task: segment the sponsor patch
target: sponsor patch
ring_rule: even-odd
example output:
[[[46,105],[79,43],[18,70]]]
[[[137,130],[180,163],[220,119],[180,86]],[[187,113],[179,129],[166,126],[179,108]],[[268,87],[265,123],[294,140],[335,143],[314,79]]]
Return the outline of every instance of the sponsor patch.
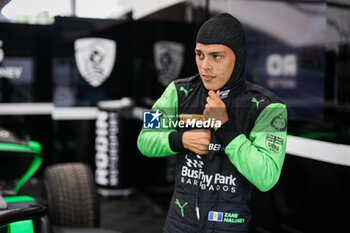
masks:
[[[220,97],[220,99],[226,99],[228,96],[230,92],[230,90],[226,90],[224,91],[220,91],[219,95]]]
[[[181,204],[179,200],[180,199],[176,199],[175,204],[177,204],[181,211],[181,216],[184,217],[184,208],[188,203],[189,202],[185,202],[182,206]]]
[[[211,221],[222,222],[223,220],[223,212],[210,211],[208,215],[208,220]]]
[[[281,132],[285,131],[287,127],[287,123],[286,120],[282,114],[280,114],[276,116],[272,119],[271,124],[271,126],[276,130]]]
[[[180,114],[180,120],[184,122],[195,120],[195,122],[200,121],[204,122],[205,120],[205,119],[204,115],[196,114]]]
[[[188,90],[187,91],[184,87],[180,87],[179,91],[181,91],[185,93],[186,98],[187,98],[189,93],[194,90],[192,88]]]
[[[258,100],[257,99],[253,97],[251,100],[251,102],[255,103],[258,111],[259,108],[259,105],[260,103],[266,101],[264,99]]]
[[[208,220],[211,221],[229,223],[244,223],[245,221],[245,219],[243,218],[239,218],[239,217],[238,213],[229,213],[225,212],[210,211],[208,214]]]
[[[196,157],[197,155],[197,159],[192,159],[188,158],[188,157],[187,153],[185,157],[187,161],[186,163],[188,167],[193,168],[191,167],[198,168],[203,168],[204,164],[202,160],[200,155],[197,154]]]
[[[284,139],[270,134],[269,133],[266,137],[266,140],[265,140],[267,148],[272,152],[275,153],[279,153],[281,150],[284,144]]]

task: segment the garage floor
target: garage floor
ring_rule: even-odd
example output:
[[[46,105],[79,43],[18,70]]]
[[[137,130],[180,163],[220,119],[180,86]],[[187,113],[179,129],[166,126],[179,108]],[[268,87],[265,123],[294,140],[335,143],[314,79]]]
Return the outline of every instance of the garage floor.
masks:
[[[160,190],[136,190],[131,195],[122,197],[107,197],[99,196],[100,206],[100,225],[101,229],[95,229],[79,231],[74,230],[58,229],[55,233],[124,233],[161,233],[166,216],[167,211],[172,192],[172,187],[167,187]],[[270,233],[274,232],[283,233],[301,233],[303,232],[287,226],[287,225],[264,226],[259,223],[255,223],[251,229],[250,233]],[[41,198],[42,183],[40,179],[36,178],[32,178],[20,191],[19,195],[30,195],[39,199]],[[264,214],[268,214],[268,216],[274,216],[266,212],[269,208],[269,202],[260,198],[259,203],[266,203],[265,207],[261,209],[260,217]],[[269,219],[273,225],[274,220],[272,219]]]
[[[171,195],[171,190],[159,192],[148,192],[135,190],[131,195],[124,197],[105,197],[99,196],[100,202],[100,224],[101,228],[106,229],[115,230],[121,233],[161,233],[165,218]],[[42,182],[37,178],[33,178],[21,189],[20,194],[25,195],[31,195],[40,199],[41,195]]]
[[[114,229],[122,232],[123,233],[161,233],[163,224],[166,216],[166,211],[160,204],[155,202],[151,199],[145,194],[138,191],[128,197],[114,197],[102,198],[100,199],[101,217],[101,227],[108,229]]]

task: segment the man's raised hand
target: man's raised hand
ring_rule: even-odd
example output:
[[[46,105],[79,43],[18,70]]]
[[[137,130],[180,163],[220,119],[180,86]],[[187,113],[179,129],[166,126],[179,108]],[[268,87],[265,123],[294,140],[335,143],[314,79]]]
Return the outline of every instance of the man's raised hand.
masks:
[[[185,131],[182,136],[182,141],[185,148],[198,154],[203,155],[208,153],[208,150],[210,142],[211,135],[210,134],[210,130],[206,129],[195,129],[193,130]]]
[[[217,121],[221,121],[221,125],[228,121],[229,119],[226,109],[226,105],[225,104],[220,98],[219,93],[220,95],[219,89],[216,93],[212,90],[208,92],[208,96],[206,99],[207,103],[204,110],[203,114],[206,120],[210,119],[210,118]]]

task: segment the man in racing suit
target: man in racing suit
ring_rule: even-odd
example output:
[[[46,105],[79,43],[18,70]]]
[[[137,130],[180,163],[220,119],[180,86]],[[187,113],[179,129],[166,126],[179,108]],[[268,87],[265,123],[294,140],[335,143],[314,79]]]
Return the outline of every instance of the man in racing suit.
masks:
[[[152,108],[154,120],[161,119],[159,130],[143,128],[138,138],[138,147],[143,154],[150,157],[161,157],[176,154],[176,169],[175,186],[163,232],[170,233],[248,232],[248,226],[251,218],[251,214],[247,204],[254,186],[263,192],[271,189],[278,181],[285,156],[287,115],[286,107],[279,98],[267,90],[244,80],[244,70],[246,58],[245,32],[239,21],[231,15],[225,13],[212,18],[202,25],[197,35],[195,53],[199,73],[193,77],[172,81]]]

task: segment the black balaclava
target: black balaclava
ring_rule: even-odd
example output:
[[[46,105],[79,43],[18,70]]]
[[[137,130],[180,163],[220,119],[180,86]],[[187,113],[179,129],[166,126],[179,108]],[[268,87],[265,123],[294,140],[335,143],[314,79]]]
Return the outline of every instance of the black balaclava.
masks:
[[[246,60],[246,43],[245,32],[242,25],[236,18],[231,15],[227,13],[222,13],[210,19],[203,24],[200,28],[197,35],[196,39],[196,43],[200,43],[205,45],[214,44],[220,44],[224,45],[228,47],[234,52],[236,59],[233,71],[228,81],[219,91],[230,89],[230,96],[236,95],[243,90],[245,81],[244,77],[244,73]]]

